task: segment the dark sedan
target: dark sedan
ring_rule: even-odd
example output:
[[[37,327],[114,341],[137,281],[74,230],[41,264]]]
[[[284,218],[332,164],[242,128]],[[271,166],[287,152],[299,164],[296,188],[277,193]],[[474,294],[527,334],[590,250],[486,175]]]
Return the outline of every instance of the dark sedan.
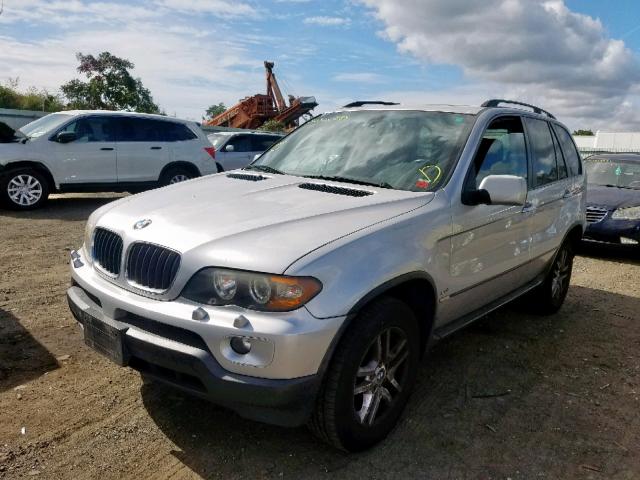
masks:
[[[638,245],[640,241],[640,154],[607,154],[590,157],[584,160],[588,180],[587,197],[587,228],[583,238],[587,240],[626,245]]]

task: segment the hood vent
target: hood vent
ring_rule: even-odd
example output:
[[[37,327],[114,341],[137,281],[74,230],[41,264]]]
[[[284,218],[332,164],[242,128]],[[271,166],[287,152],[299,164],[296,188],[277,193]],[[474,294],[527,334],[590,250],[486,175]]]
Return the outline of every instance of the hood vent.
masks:
[[[368,191],[348,188],[340,187],[332,185],[317,183],[304,183],[299,185],[299,188],[318,191],[322,192],[355,197],[362,197],[370,195],[373,193]]]
[[[261,175],[257,175],[240,173],[228,173],[230,174],[226,174],[227,178],[230,178],[255,182],[268,179],[270,177],[266,177]]]

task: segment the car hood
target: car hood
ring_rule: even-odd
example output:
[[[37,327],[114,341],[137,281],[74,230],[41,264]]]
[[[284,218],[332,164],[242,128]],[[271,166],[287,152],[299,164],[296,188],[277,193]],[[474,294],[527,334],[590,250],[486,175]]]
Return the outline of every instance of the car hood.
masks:
[[[433,198],[433,194],[408,192],[334,182],[324,182],[284,175],[262,175],[265,179],[260,181],[232,178],[235,174],[217,174],[132,196],[112,207],[106,206],[96,223],[121,234],[128,241],[145,241],[171,248],[183,253],[183,264],[191,262],[199,268],[209,265],[275,273],[284,272],[289,265],[309,252],[341,237],[425,205]],[[301,184],[310,183],[331,185],[347,189],[371,192],[371,194],[359,197],[300,188]],[[146,228],[136,230],[133,225],[144,218],[152,221]]]
[[[587,204],[590,205],[606,207],[610,210],[640,205],[640,190],[604,186],[589,184],[587,190]]]

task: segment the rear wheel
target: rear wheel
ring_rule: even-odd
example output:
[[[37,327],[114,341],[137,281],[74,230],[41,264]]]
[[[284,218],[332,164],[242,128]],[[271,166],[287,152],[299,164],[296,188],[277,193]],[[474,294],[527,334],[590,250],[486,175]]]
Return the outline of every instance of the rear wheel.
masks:
[[[379,300],[365,308],[352,323],[340,342],[329,367],[325,381],[318,396],[317,403],[309,427],[320,438],[338,448],[349,451],[361,451],[384,439],[396,424],[407,402],[415,381],[419,360],[419,329],[414,315],[409,306],[396,299],[388,297]]]
[[[189,180],[196,177],[192,171],[184,167],[170,167],[167,171],[163,173],[160,183],[164,186],[173,184],[178,183]]]
[[[535,311],[542,314],[552,314],[557,312],[561,307],[565,299],[568,292],[572,271],[574,254],[572,246],[569,241],[565,241],[556,254],[551,267],[543,283],[530,293],[529,302]]]
[[[3,204],[12,209],[19,210],[29,210],[39,208],[46,202],[49,195],[49,185],[45,176],[35,169],[29,168],[20,168],[8,172],[0,183],[0,197]]]

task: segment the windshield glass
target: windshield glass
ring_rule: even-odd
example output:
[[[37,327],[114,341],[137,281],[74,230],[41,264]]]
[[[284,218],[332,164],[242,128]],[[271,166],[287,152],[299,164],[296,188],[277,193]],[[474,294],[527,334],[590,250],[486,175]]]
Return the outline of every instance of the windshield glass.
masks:
[[[20,128],[18,131],[27,137],[34,138],[41,136],[53,130],[72,117],[71,115],[62,113],[54,113],[45,116],[26,125]]]
[[[601,157],[584,159],[584,163],[586,167],[588,183],[596,185],[606,185],[640,190],[640,155],[637,161],[621,161]]]
[[[333,113],[314,118],[276,144],[249,167],[300,176],[332,178],[355,183],[373,184],[395,189],[425,192],[440,188],[454,166],[476,116],[441,112],[405,111],[358,111]]]
[[[231,137],[231,135],[225,134],[211,134],[207,136],[209,140],[216,149],[220,149],[218,148],[227,140]]]

